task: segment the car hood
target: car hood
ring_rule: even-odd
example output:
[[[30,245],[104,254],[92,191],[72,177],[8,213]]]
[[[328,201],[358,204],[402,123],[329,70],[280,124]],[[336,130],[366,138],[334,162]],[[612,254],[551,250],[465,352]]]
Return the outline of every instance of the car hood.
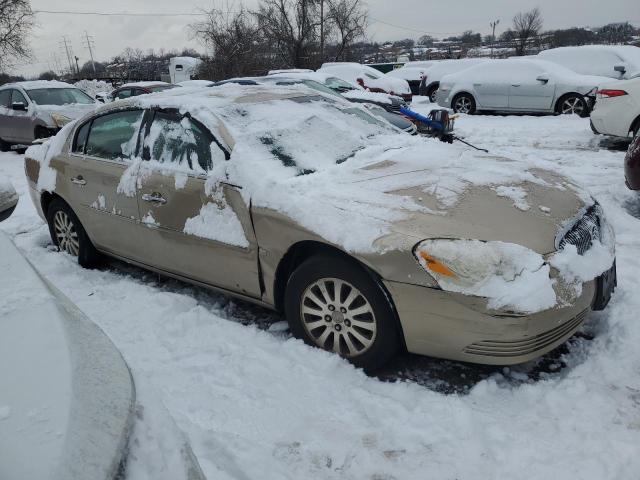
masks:
[[[400,197],[422,208],[413,209],[390,224],[387,234],[380,236],[374,243],[376,250],[397,249],[400,244],[405,248],[411,248],[419,241],[430,238],[475,239],[485,241],[500,241],[522,245],[542,255],[555,251],[557,235],[587,207],[595,202],[589,195],[564,177],[552,172],[541,169],[523,169],[522,163],[505,158],[466,152],[464,162],[485,162],[489,171],[499,165],[505,169],[506,175],[498,174],[492,180],[490,175],[474,184],[475,174],[456,178],[451,171],[438,171],[438,166],[417,169],[390,158],[363,168],[362,173],[366,178],[355,182],[362,187],[373,189],[380,188],[384,193]],[[511,176],[507,171],[511,169],[527,174]],[[408,152],[396,152],[396,158]]]
[[[58,106],[59,105],[36,105],[36,115],[49,115],[54,114],[63,115],[73,120],[80,118],[87,113],[91,112],[101,105],[100,103],[93,104],[70,104]]]

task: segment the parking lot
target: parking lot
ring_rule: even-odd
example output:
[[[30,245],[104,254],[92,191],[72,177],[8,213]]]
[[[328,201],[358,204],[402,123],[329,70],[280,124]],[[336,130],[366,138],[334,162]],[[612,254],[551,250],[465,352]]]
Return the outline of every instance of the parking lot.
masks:
[[[28,196],[21,154],[0,153],[0,173],[10,178],[21,198],[14,215],[0,226],[32,263],[110,336],[129,364],[135,381],[138,403],[128,468],[131,479],[179,479],[174,462],[187,441],[208,478],[258,478],[267,469],[273,478],[382,479],[419,478],[521,478],[524,467],[528,478],[634,478],[640,467],[637,447],[640,443],[640,321],[640,300],[635,290],[640,263],[640,198],[624,186],[623,148],[591,133],[589,120],[572,116],[463,116],[455,123],[458,135],[493,154],[520,159],[533,166],[558,172],[586,187],[602,205],[617,234],[618,288],[608,309],[601,313],[592,313],[580,331],[566,345],[535,362],[508,368],[483,367],[423,357],[401,356],[376,377],[369,377],[338,357],[310,347],[290,337],[282,318],[266,310],[113,261],[99,270],[84,270],[69,256],[57,253]],[[428,109],[428,104],[415,103],[415,110]]]

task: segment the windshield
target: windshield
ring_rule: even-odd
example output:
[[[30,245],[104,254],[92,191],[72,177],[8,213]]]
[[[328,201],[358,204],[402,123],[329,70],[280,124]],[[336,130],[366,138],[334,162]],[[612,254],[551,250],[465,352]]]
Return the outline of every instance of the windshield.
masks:
[[[371,144],[371,139],[377,136],[403,134],[387,123],[375,117],[362,109],[330,98],[318,96],[303,96],[250,104],[238,104],[227,107],[219,113],[235,140],[235,148],[244,151],[247,147],[255,161],[272,161],[290,169],[293,175],[310,174],[344,162],[352,157],[360,150]]]
[[[330,77],[325,80],[325,85],[332,90],[343,91],[355,90],[355,87],[351,84],[338,78],[334,77]]]
[[[95,103],[94,99],[82,91],[76,88],[47,88],[43,89],[38,89],[28,90],[27,93],[31,100],[38,105],[58,105],[58,106],[70,104],[91,104]]]

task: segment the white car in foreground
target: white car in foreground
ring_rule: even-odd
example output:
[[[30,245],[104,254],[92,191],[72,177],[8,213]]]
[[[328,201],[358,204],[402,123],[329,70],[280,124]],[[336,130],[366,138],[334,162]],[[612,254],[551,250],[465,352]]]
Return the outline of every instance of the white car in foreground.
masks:
[[[407,81],[403,79],[390,77],[375,69],[369,66],[356,63],[344,62],[336,62],[334,63],[324,63],[318,72],[332,75],[355,85],[376,93],[387,93],[401,97],[406,101],[410,102],[412,98],[411,90]]]
[[[595,107],[591,115],[591,122],[592,130],[596,133],[621,137],[635,136],[640,130],[640,73],[634,78],[629,80],[603,84],[598,92]]]
[[[538,55],[540,59],[554,62],[581,74],[604,76],[616,79],[630,79],[640,72],[640,48],[628,45],[585,45],[587,46],[563,47],[541,51]]]
[[[455,112],[471,114],[482,111],[528,112],[588,115],[590,108],[586,95],[594,95],[598,86],[611,80],[605,77],[580,75],[554,63],[535,59],[502,59],[500,60],[489,60],[454,74],[444,76],[441,80],[437,96],[437,103],[443,107],[452,108]]]

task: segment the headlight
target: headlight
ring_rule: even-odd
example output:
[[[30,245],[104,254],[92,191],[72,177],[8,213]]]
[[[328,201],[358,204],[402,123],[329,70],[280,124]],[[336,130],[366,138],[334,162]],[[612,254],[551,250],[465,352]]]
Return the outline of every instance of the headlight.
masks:
[[[520,245],[494,241],[434,239],[420,242],[414,249],[414,256],[420,264],[435,280],[442,290],[486,298],[490,309],[514,311],[520,313],[532,313],[553,307],[556,303],[556,296],[550,276],[550,268],[541,255]]]
[[[53,120],[56,127],[61,128],[72,120],[72,119],[64,115],[53,113],[51,116]]]

